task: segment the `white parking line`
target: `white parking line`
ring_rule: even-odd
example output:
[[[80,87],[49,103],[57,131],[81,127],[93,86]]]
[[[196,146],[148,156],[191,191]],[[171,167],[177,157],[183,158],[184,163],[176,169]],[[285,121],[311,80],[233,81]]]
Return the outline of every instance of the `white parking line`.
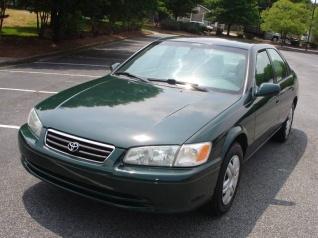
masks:
[[[39,91],[33,90],[23,89],[7,88],[0,88],[0,90],[16,91],[29,92],[39,93],[50,94],[55,94],[59,92],[44,91]]]
[[[116,58],[102,57],[98,57],[82,56],[73,56],[74,59],[74,57],[78,58],[89,59],[106,60],[111,60],[115,61],[118,60],[116,61],[120,60],[124,60],[128,57],[123,58],[119,59],[121,58]]]
[[[21,73],[34,74],[51,75],[69,76],[80,77],[87,77],[96,78],[101,77],[103,76],[93,75],[88,75],[72,74],[56,73],[41,72],[33,71],[28,71],[12,70],[0,70],[0,72],[17,73]]]
[[[119,55],[126,56],[130,56],[134,54],[134,52],[120,53],[117,52],[113,54],[117,55],[115,56]],[[102,51],[113,51],[113,49],[106,49],[100,48],[96,48],[93,50]],[[117,49],[120,50],[120,48]],[[115,50],[117,50],[116,48]]]
[[[7,125],[1,125],[0,123],[0,128],[4,128],[15,129],[19,129],[20,127],[19,126]]]
[[[32,62],[35,64],[44,64],[59,65],[65,65],[78,66],[82,66],[97,67],[105,67],[109,68],[109,66],[101,65],[84,64],[82,64],[68,63],[64,63],[48,62],[44,62],[41,61],[37,62]]]

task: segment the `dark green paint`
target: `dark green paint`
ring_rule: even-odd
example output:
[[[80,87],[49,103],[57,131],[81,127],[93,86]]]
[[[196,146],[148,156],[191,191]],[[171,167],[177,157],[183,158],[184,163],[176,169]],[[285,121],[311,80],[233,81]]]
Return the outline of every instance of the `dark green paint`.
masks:
[[[111,76],[106,76],[103,81],[97,80],[95,85],[91,84],[84,90],[81,88],[75,87],[73,91],[73,96],[69,97],[69,91],[55,95],[52,101],[47,100],[37,106],[37,112],[45,128],[57,128],[64,132],[86,138],[115,145],[122,148],[127,148],[140,145],[169,144],[182,144],[205,124],[209,123],[212,119],[238,100],[240,96],[216,92],[212,93],[205,93],[177,88],[166,87],[118,78]],[[135,138],[141,135],[146,135],[150,139],[147,141],[139,141]],[[50,110],[47,110],[47,105],[51,105]],[[58,103],[55,102],[58,97]]]
[[[212,44],[217,44],[245,49],[249,52],[249,65],[245,88],[242,94],[234,94],[213,91],[209,92],[196,91],[177,85],[145,83],[141,81],[128,79],[124,76],[117,77],[110,75],[70,88],[47,99],[35,107],[43,126],[40,138],[36,138],[27,125],[22,126],[19,132],[19,146],[22,156],[22,163],[29,172],[41,179],[83,196],[115,206],[139,211],[154,212],[181,212],[195,209],[211,199],[218,176],[219,169],[226,152],[234,141],[239,141],[245,150],[245,159],[249,157],[278,130],[287,117],[289,109],[294,101],[298,101],[298,81],[294,72],[278,83],[275,77],[273,84],[264,84],[257,88],[255,82],[255,56],[258,51],[274,47],[266,45],[254,45],[202,38],[171,38],[166,40]],[[196,143],[212,141],[212,149],[208,162],[197,167],[189,168],[166,168],[128,165],[122,162],[126,151],[131,147],[147,145],[181,145],[187,143]],[[47,128],[51,128],[80,137],[116,146],[115,150],[105,162],[101,164],[86,161],[48,149],[44,144],[44,139]],[[148,136],[148,140],[137,140],[140,135]]]
[[[256,93],[256,96],[259,97],[271,96],[275,96],[279,94],[281,90],[279,85],[272,83],[263,83],[259,88]]]

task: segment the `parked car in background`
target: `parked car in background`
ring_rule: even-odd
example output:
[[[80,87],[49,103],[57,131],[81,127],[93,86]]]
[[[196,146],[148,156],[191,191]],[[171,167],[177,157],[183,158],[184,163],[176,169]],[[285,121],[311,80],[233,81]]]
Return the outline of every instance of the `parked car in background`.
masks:
[[[281,39],[281,35],[279,33],[265,32],[264,35],[264,39],[270,40],[276,42]]]
[[[155,41],[138,52],[122,64],[111,65],[112,73],[106,76],[73,87],[50,97],[41,102],[31,110],[27,123],[20,128],[18,136],[22,164],[28,172],[40,179],[72,192],[116,207],[145,212],[165,213],[190,211],[202,206],[206,206],[206,210],[214,214],[223,214],[230,209],[238,189],[244,162],[249,158],[268,140],[274,136],[280,142],[286,141],[290,135],[294,113],[298,100],[298,83],[297,76],[277,49],[269,44],[250,44],[213,38],[200,38],[173,37]]]
[[[202,31],[207,31],[209,32],[213,30],[213,27],[205,24],[202,22],[194,21],[189,22],[192,24],[198,25]]]

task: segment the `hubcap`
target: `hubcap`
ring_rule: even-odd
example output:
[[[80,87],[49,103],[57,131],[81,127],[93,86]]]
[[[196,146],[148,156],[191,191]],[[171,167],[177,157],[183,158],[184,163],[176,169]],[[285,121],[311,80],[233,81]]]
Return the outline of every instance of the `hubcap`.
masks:
[[[285,136],[288,137],[289,133],[290,133],[292,124],[293,116],[293,109],[291,108],[289,112],[288,119],[287,117],[285,132]]]
[[[232,199],[234,195],[236,189],[240,171],[240,160],[238,155],[233,155],[227,167],[226,172],[224,177],[223,186],[223,191],[222,200],[224,205],[227,205]]]

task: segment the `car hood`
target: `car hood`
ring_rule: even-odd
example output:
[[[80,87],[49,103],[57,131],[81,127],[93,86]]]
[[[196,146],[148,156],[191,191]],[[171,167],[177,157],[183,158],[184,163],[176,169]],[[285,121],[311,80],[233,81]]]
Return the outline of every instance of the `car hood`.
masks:
[[[37,112],[44,127],[51,128],[77,136],[110,144],[123,148],[128,148],[133,146],[163,144],[182,144],[202,127],[238,100],[241,96],[214,92],[208,93],[177,88],[173,87],[161,86],[123,79],[108,75],[108,76],[79,85],[52,96],[36,106]]]

